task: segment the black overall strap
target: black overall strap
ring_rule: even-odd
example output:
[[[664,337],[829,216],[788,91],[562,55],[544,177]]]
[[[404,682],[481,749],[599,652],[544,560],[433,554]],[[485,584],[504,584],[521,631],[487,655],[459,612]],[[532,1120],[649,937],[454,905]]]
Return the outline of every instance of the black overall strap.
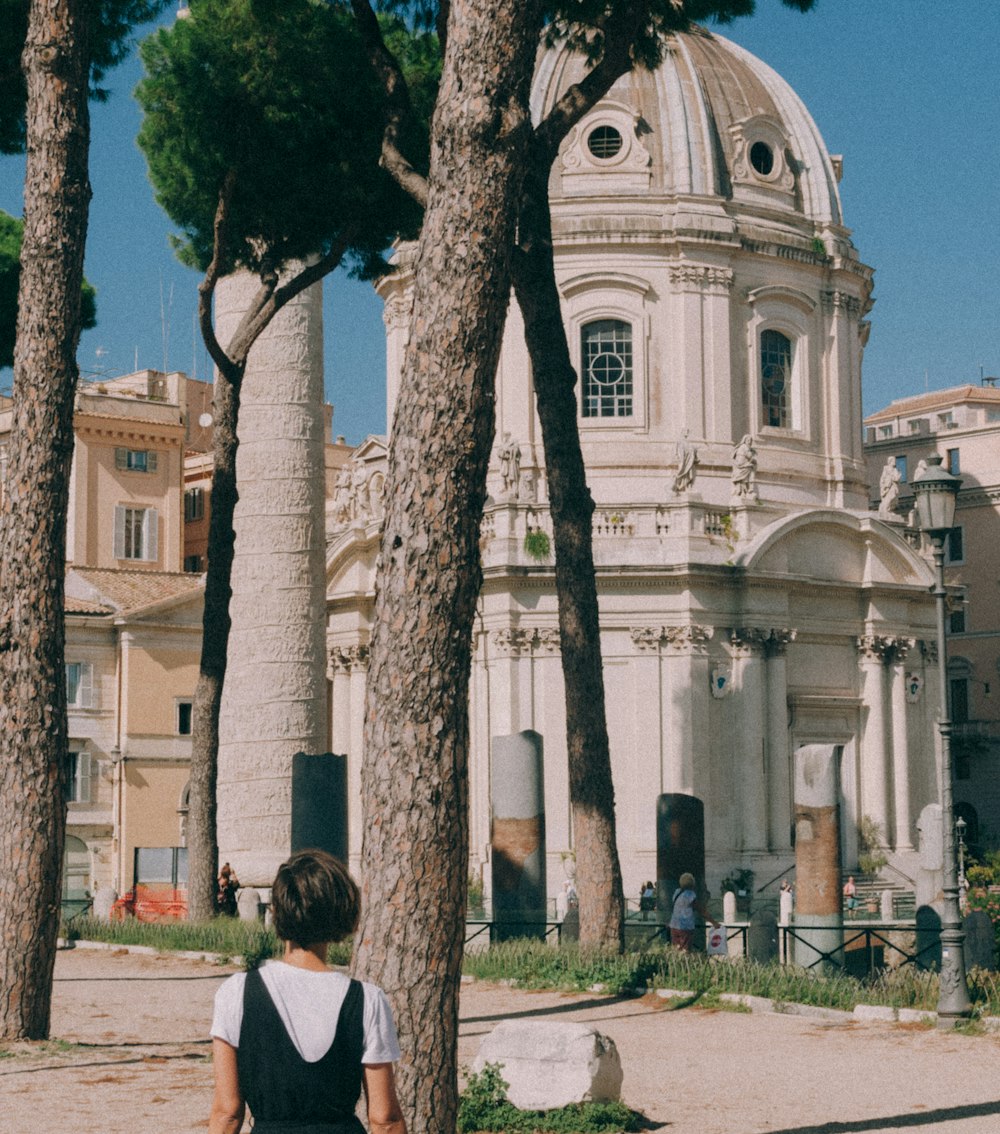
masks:
[[[338,1018],[334,1041],[321,1059],[311,1064],[302,1058],[289,1035],[259,971],[251,970],[247,975],[244,991],[244,1010],[237,1060],[240,1089],[253,1114],[255,1134],[362,1134],[363,1128],[354,1113],[360,1096],[364,1037],[364,994],[360,983],[352,979]]]

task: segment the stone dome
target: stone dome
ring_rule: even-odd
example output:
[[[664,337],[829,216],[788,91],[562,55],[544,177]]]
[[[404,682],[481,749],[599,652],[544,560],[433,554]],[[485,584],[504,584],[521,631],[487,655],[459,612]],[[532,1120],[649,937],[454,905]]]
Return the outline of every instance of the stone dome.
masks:
[[[821,228],[843,224],[835,168],[812,117],[788,83],[762,61],[733,42],[705,29],[670,36],[662,64],[653,72],[638,69],[622,77],[566,139],[554,168],[550,191],[553,199],[617,196],[666,198],[716,198],[743,205],[752,212]],[[588,65],[580,54],[559,45],[540,54],[532,91],[532,113],[537,122],[572,84],[584,76]]]

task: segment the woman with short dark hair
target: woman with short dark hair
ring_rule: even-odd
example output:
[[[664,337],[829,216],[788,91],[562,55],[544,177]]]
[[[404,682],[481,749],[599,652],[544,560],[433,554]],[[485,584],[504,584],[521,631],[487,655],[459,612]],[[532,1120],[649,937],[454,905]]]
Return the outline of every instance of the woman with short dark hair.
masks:
[[[217,992],[212,1029],[215,1089],[208,1134],[239,1134],[248,1103],[253,1117],[255,1134],[294,1130],[298,1134],[364,1134],[355,1112],[363,1087],[372,1134],[405,1134],[405,1126],[395,1089],[393,1063],[401,1057],[390,1007],[382,990],[329,968],[325,962],[329,944],[347,937],[356,927],[360,911],[360,890],[346,869],[328,853],[314,849],[297,853],[280,867],[271,890],[275,930],[284,943],[283,958],[229,978]]]

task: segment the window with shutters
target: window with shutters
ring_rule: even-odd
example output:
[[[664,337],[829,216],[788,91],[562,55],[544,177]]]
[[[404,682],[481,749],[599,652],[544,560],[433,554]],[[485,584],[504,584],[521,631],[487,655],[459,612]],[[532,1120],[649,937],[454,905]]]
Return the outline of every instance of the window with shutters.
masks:
[[[152,473],[157,471],[157,452],[148,450],[136,450],[120,447],[115,449],[115,458],[116,468],[128,471]]]
[[[93,679],[93,668],[91,662],[66,662],[67,703],[70,708],[94,708]]]
[[[114,557],[119,559],[155,562],[158,557],[158,514],[156,509],[121,505],[115,508]]]
[[[204,489],[200,487],[194,487],[185,491],[184,500],[184,514],[185,522],[193,522],[204,518]]]
[[[84,749],[72,749],[67,753],[66,762],[66,799],[68,803],[89,803],[91,799],[91,754]]]

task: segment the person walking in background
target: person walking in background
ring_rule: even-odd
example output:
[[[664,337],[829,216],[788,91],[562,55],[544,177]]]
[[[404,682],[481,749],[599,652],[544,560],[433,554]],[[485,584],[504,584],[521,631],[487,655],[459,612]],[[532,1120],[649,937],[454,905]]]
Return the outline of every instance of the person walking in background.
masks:
[[[714,927],[718,928],[719,924],[709,913],[697,896],[695,877],[687,872],[680,876],[679,885],[672,898],[672,909],[669,924],[672,946],[686,952],[691,952],[696,921],[694,915],[699,914]]]
[[[640,891],[639,908],[641,916],[641,920],[646,921],[649,913],[655,910],[655,889],[651,880],[643,883]]]
[[[857,891],[854,877],[851,874],[843,887],[843,895],[845,904],[849,913],[853,913],[857,907]]]
[[[238,879],[227,861],[220,870],[217,882],[216,905],[217,913],[223,916],[236,917],[238,912],[237,897],[240,884]]]
[[[280,867],[271,890],[274,927],[285,948],[282,959],[230,977],[216,993],[212,1030],[215,1090],[208,1127],[209,1134],[239,1134],[248,1104],[256,1134],[280,1134],[294,1130],[332,1134],[365,1134],[355,1112],[363,1086],[371,1134],[407,1134],[395,1088],[393,1064],[401,1057],[389,1002],[377,986],[355,980],[326,966],[328,946],[354,933],[360,913],[360,892],[352,877],[334,857],[320,850],[298,852]]]

